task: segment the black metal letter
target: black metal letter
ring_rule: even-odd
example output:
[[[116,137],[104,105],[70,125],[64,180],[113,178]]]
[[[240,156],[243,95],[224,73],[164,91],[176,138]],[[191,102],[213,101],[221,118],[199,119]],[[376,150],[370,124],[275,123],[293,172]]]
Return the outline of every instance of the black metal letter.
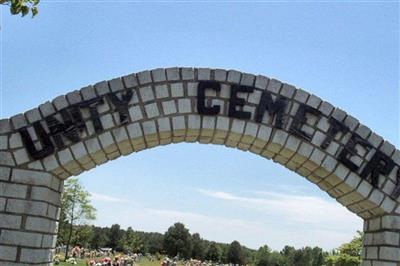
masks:
[[[394,168],[395,164],[393,160],[392,159],[381,152],[377,150],[371,159],[364,168],[360,175],[360,176],[366,180],[370,174],[371,178],[371,183],[374,187],[378,187],[379,179],[379,174],[386,175],[390,174],[391,170]]]
[[[359,169],[359,166],[353,163],[350,159],[351,156],[357,155],[358,152],[355,145],[359,144],[365,147],[367,151],[372,147],[371,144],[356,134],[352,134],[351,138],[349,140],[345,145],[343,149],[340,153],[338,157],[338,160],[345,165],[351,170],[355,172]]]
[[[120,124],[125,124],[129,122],[128,118],[129,118],[128,104],[132,98],[133,94],[133,93],[132,89],[128,89],[124,95],[123,93],[120,100],[117,96],[116,93],[112,93],[108,94],[108,97],[114,106],[117,111],[118,111],[120,119]]]
[[[236,110],[236,107],[239,106],[241,107],[245,105],[245,99],[237,97],[237,93],[240,92],[245,92],[249,93],[254,91],[254,87],[239,85],[232,85],[231,87],[231,91],[229,103],[229,109],[228,116],[231,117],[242,119],[250,119],[251,115],[251,113],[249,112]]]
[[[199,115],[200,114],[207,115],[217,115],[220,111],[220,106],[218,105],[207,107],[205,105],[205,90],[208,89],[212,89],[218,92],[220,91],[221,87],[220,83],[213,81],[200,81],[198,85],[197,107]]]
[[[396,186],[391,194],[391,197],[395,199],[397,199],[400,195],[400,167],[397,172],[396,179]]]
[[[302,125],[304,125],[307,121],[306,113],[307,114],[308,113],[313,115],[317,117],[322,113],[318,110],[314,108],[304,104],[300,104],[300,105],[295,115],[292,123],[290,126],[289,132],[310,142],[311,138],[312,137],[302,130],[301,129]]]
[[[85,101],[80,103],[79,106],[83,108],[89,108],[89,110],[94,127],[96,133],[99,133],[103,131],[103,127],[100,120],[98,111],[97,110],[97,106],[104,103],[104,102],[103,98],[93,98],[93,99]]]
[[[284,111],[286,107],[287,103],[287,98],[283,97],[281,97],[277,98],[275,102],[274,102],[270,93],[266,91],[263,91],[259,104],[256,109],[255,114],[255,121],[259,123],[261,123],[265,112],[266,111],[272,116],[276,114],[275,127],[281,129],[283,128],[283,123]]]
[[[20,135],[21,133],[22,140],[30,156],[35,160],[41,159],[53,153],[55,149],[53,144],[50,139],[50,137],[45,131],[43,127],[39,121],[38,121],[34,123],[33,122],[33,127],[41,143],[42,147],[39,151],[37,148],[36,148],[28,131],[27,128],[21,128],[19,131]]]
[[[326,137],[320,146],[321,148],[326,149],[335,137],[337,133],[341,132],[345,133],[349,131],[349,128],[342,123],[333,118],[331,118],[330,117],[329,122],[331,125],[327,132]]]
[[[62,136],[68,139],[73,143],[80,142],[80,132],[85,129],[85,125],[78,107],[74,106],[61,110],[60,112],[63,122],[60,121],[53,116],[49,116],[45,118],[48,127],[50,132],[50,134],[53,138],[56,145],[59,150],[65,147],[65,144],[62,138]]]

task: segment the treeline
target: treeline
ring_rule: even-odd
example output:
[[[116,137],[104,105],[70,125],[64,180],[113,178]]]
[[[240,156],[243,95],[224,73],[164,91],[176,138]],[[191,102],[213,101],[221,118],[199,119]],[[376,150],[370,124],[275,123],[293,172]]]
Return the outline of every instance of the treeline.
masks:
[[[307,247],[299,249],[286,245],[281,251],[273,251],[266,245],[254,250],[241,245],[238,241],[234,241],[230,244],[218,243],[202,239],[198,233],[190,234],[188,229],[181,223],[176,223],[167,230],[164,234],[135,231],[130,227],[126,230],[121,229],[119,224],[115,224],[110,227],[100,227],[85,225],[89,221],[94,220],[96,211],[90,203],[89,194],[79,183],[78,179],[70,178],[65,182],[59,224],[57,246],[65,246],[65,258],[67,258],[69,247],[77,245],[87,248],[96,249],[107,247],[119,252],[130,253],[149,253],[159,257],[166,255],[173,257],[178,256],[184,259],[194,258],[195,259],[212,261],[218,263],[231,263],[241,265],[249,264],[260,266],[317,266],[321,265],[332,266],[358,266],[361,262],[360,258],[362,242],[362,236],[360,232],[353,240],[328,253],[317,247]]]
[[[324,252],[320,247],[306,247],[299,249],[290,246],[286,246],[280,251],[273,251],[266,245],[261,247],[257,250],[248,248],[235,241],[229,244],[213,242],[203,239],[198,233],[190,234],[189,230],[181,223],[176,223],[163,234],[151,232],[134,231],[130,226],[127,230],[121,229],[120,225],[115,224],[110,227],[84,226],[75,226],[73,234],[71,238],[71,244],[93,249],[108,247],[118,252],[131,253],[149,253],[159,257],[166,255],[173,257],[177,256],[182,259],[195,259],[212,261],[218,263],[231,263],[240,265],[244,265],[248,264],[260,266],[312,266],[333,265],[356,266],[359,261],[359,251],[361,244],[352,246],[349,243],[345,244],[349,254],[355,255],[348,260],[341,259],[340,252],[332,253]],[[58,240],[60,245],[64,244],[65,238],[61,229]]]

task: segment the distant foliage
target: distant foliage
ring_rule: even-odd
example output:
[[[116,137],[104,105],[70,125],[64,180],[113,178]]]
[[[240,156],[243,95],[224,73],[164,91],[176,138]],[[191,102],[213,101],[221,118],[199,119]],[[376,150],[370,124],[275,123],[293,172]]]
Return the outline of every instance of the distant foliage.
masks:
[[[342,244],[338,249],[334,250],[332,255],[328,256],[326,260],[326,266],[357,266],[361,264],[362,237],[363,237],[362,233],[358,231],[358,235],[352,239],[349,243]]]
[[[133,230],[131,227],[128,227],[127,231],[124,233],[120,241],[120,245],[125,253],[138,253],[142,250],[143,246],[143,244],[142,240],[139,235],[135,232]]]
[[[178,256],[182,258],[187,258],[187,259],[191,257],[192,249],[191,237],[188,229],[181,223],[176,223],[168,229],[164,236],[164,247],[166,254],[172,257]]]
[[[233,241],[230,245],[228,252],[227,259],[228,257],[228,262],[233,264],[244,265],[245,263],[245,259],[242,248],[239,242],[237,241]]]
[[[30,13],[32,14],[32,18],[38,14],[38,10],[37,5],[39,4],[39,0],[0,0],[0,4],[3,5],[9,6],[11,15],[16,15],[21,14],[22,18],[23,17]]]

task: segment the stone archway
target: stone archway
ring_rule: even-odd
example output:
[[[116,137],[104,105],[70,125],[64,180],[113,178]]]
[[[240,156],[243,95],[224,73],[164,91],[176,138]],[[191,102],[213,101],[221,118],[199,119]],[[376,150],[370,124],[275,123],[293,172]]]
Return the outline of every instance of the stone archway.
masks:
[[[342,110],[302,90],[276,80],[230,70],[199,68],[170,68],[146,71],[98,83],[56,98],[24,113],[0,121],[0,265],[50,265],[55,244],[61,194],[63,189],[63,180],[119,157],[160,145],[182,142],[194,142],[219,144],[255,153],[282,165],[311,181],[352,212],[364,219],[363,265],[400,265],[400,151]]]

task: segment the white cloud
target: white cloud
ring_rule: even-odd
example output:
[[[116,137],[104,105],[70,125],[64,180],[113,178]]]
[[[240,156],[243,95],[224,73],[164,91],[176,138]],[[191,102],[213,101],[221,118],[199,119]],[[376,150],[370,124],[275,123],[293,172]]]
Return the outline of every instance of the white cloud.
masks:
[[[320,228],[326,228],[345,229],[352,225],[361,223],[361,219],[336,202],[323,199],[319,197],[271,192],[257,192],[258,197],[246,197],[236,195],[222,191],[214,191],[199,189],[198,191],[206,196],[230,202],[241,208],[246,208],[264,213],[270,217],[278,218],[288,222],[299,223],[306,225],[314,225]]]
[[[128,202],[128,200],[112,196],[103,194],[93,193],[95,192],[90,192],[91,200],[95,201],[106,202],[115,203],[119,203]]]

